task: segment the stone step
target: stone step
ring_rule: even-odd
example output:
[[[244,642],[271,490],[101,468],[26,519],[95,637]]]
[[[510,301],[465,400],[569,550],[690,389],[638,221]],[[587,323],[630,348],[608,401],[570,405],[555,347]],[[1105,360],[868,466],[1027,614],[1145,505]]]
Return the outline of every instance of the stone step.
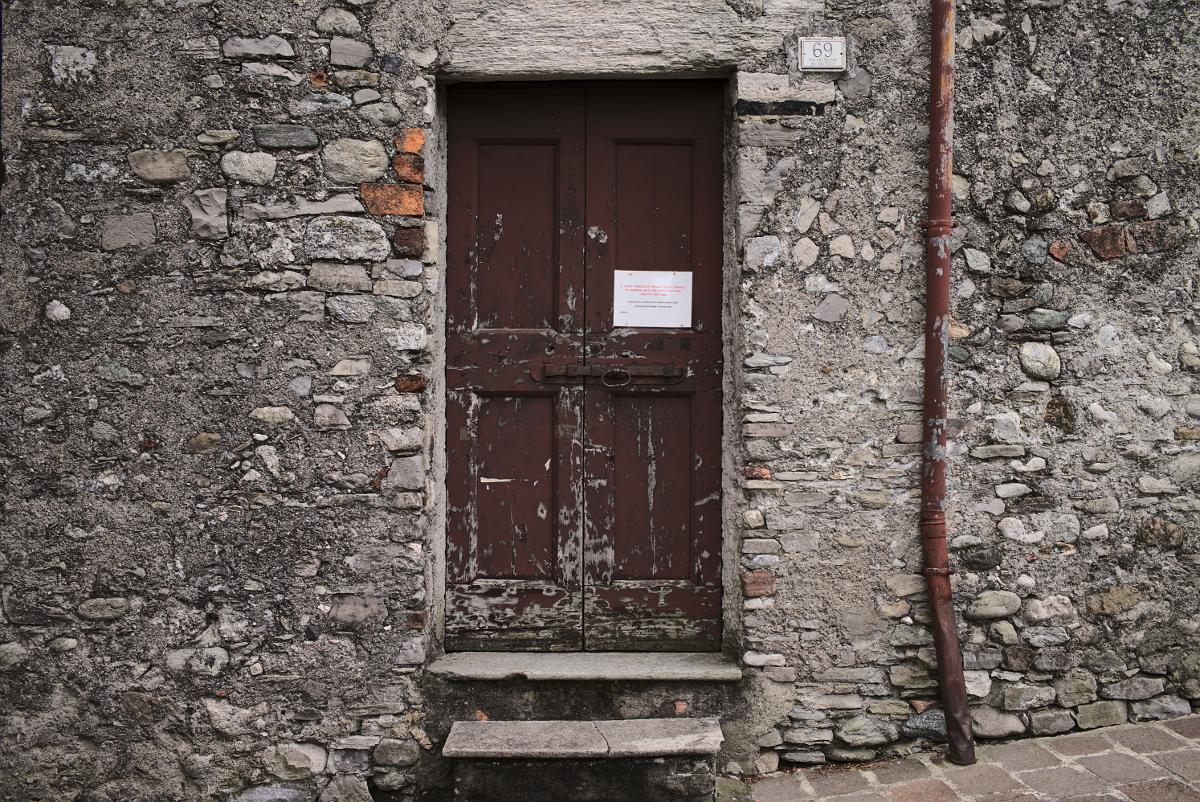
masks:
[[[453,759],[454,799],[480,802],[711,802],[715,798],[716,760],[723,738],[717,718],[573,721],[455,721],[443,749],[443,756]]]
[[[530,681],[642,681],[737,682],[742,679],[742,672],[737,663],[728,656],[717,653],[537,652],[460,652],[446,654],[435,659],[429,668],[430,673],[450,681],[499,681],[519,678]]]
[[[454,722],[472,723],[484,718],[490,724],[511,721],[558,721],[585,722],[636,719],[698,720],[722,716],[725,711],[745,709],[752,699],[753,676],[743,679],[741,668],[728,657],[718,654],[643,654],[631,653],[551,654],[493,653],[453,653],[438,657],[422,677],[422,690],[428,709],[438,711],[425,722],[426,733],[435,744],[447,743]],[[450,754],[438,757],[447,761],[444,771],[450,772]],[[453,753],[455,740],[449,742]]]
[[[645,719],[602,721],[459,721],[454,723],[443,748],[443,755],[448,758],[535,759],[584,758],[592,759],[700,755],[715,755],[719,750],[724,738],[717,718],[682,718],[678,719]]]

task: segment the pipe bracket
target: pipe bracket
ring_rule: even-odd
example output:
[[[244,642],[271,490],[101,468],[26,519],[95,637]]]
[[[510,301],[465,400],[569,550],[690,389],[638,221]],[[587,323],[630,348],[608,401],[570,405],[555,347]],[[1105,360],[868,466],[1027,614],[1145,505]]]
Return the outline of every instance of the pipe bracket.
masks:
[[[948,218],[933,218],[920,223],[920,227],[927,230],[934,228],[955,228],[959,227],[958,221]]]

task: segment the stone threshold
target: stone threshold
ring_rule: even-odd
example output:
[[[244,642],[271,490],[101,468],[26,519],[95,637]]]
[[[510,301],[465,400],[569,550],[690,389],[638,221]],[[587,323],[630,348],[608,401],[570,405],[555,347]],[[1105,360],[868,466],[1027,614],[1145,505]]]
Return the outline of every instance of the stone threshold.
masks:
[[[428,671],[447,680],[460,681],[495,681],[517,679],[536,681],[700,681],[735,682],[742,679],[741,668],[728,657],[719,653],[536,652],[458,652],[439,656],[429,666]]]
[[[676,756],[685,755],[714,755],[719,751],[723,738],[718,719],[711,717],[690,719],[653,719],[586,721],[459,721],[454,723],[443,748],[443,755],[449,759],[603,759]]]

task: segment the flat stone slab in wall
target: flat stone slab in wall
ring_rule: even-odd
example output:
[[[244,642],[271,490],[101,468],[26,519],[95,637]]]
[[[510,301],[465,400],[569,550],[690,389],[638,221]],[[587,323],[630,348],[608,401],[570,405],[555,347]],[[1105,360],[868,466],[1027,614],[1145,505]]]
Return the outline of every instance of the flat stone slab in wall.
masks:
[[[809,0],[782,0],[772,3],[770,13],[752,21],[741,18],[722,0],[631,0],[619,3],[595,3],[582,0],[462,0],[453,3],[454,26],[449,31],[444,71],[453,75],[484,75],[494,78],[575,75],[643,74],[657,72],[704,71],[728,67],[754,55],[778,50],[804,14],[823,13],[823,5]]]
[[[453,758],[527,758],[532,759],[658,757],[670,755],[714,755],[719,751],[723,738],[718,719],[712,717],[693,719],[647,719],[608,721],[460,721],[454,723],[443,749],[443,756]]]
[[[500,680],[520,678],[533,681],[560,680],[591,681],[702,681],[737,682],[743,677],[740,667],[724,655],[715,653],[606,653],[602,652],[540,653],[461,652],[443,655],[430,664],[429,671],[450,680]]]

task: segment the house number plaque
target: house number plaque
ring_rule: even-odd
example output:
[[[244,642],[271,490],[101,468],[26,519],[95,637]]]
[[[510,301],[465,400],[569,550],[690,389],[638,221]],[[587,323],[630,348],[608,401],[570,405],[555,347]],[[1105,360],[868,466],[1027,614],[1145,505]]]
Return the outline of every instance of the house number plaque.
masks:
[[[801,38],[799,56],[801,70],[842,71],[846,69],[846,46],[844,37],[814,37],[810,38]]]

